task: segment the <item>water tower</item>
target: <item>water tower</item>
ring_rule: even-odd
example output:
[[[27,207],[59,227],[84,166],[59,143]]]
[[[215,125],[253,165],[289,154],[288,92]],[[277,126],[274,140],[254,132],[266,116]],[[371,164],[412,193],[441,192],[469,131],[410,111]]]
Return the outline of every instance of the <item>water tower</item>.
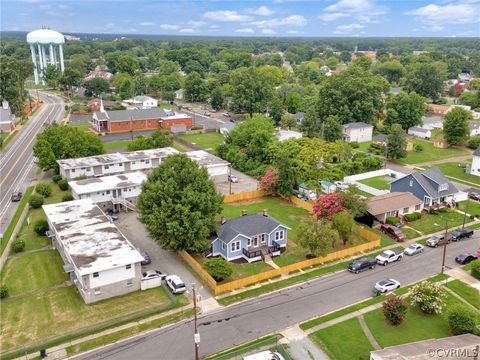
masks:
[[[60,68],[63,73],[64,69],[63,45],[65,41],[64,35],[58,32],[45,28],[29,32],[26,37],[27,41],[30,45],[32,60],[34,67],[34,72],[35,84],[39,84],[39,80],[45,85],[44,77],[43,75],[47,65],[52,65]]]

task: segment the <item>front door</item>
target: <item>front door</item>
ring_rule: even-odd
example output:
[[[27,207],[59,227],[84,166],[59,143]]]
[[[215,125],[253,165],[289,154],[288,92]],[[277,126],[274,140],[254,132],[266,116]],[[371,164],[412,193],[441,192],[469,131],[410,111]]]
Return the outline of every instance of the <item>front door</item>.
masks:
[[[259,240],[257,236],[253,237],[253,245],[254,247],[258,247],[259,245]]]

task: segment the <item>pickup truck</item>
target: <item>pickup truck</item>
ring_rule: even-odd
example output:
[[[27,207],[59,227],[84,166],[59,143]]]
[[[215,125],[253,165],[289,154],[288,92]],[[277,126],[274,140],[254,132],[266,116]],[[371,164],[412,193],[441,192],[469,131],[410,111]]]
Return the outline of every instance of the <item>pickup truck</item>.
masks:
[[[399,261],[401,260],[403,256],[403,252],[398,252],[391,250],[386,250],[383,252],[375,258],[378,264],[386,266],[387,264],[395,261]]]
[[[439,234],[441,235],[433,235],[426,243],[427,246],[432,247],[436,247],[447,244],[450,242],[450,239],[446,238],[444,234]]]
[[[470,238],[474,233],[474,231],[468,228],[463,228],[465,229],[457,229],[452,231],[451,235],[451,239],[452,241],[456,241],[460,240],[464,238]]]

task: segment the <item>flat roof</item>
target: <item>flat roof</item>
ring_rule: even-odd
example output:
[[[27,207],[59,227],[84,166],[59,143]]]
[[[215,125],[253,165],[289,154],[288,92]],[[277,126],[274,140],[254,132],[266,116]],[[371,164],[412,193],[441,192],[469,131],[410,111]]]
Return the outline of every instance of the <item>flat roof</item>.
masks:
[[[75,181],[70,181],[69,184],[73,191],[78,195],[101,191],[138,186],[147,180],[147,175],[142,172],[131,172],[129,173],[99,177],[86,179]]]
[[[88,157],[57,160],[57,162],[62,169],[72,169],[105,165],[145,159],[160,158],[164,158],[170,155],[179,153],[177,150],[171,147],[167,147],[161,148],[120,153],[120,152],[102,155],[92,156]]]
[[[81,276],[118,267],[140,262],[144,259],[128,240],[91,199],[79,200],[47,205],[43,206],[44,211],[59,237],[58,239],[62,244]]]
[[[193,151],[185,153],[186,154],[188,158],[197,162],[200,166],[206,166],[204,167],[212,166],[225,165],[229,165],[231,164],[227,161],[222,159],[206,151],[202,150],[197,150],[199,151]]]
[[[192,117],[186,114],[180,113],[175,113],[177,114],[166,116],[161,118],[161,120],[168,120],[183,119],[190,118]]]

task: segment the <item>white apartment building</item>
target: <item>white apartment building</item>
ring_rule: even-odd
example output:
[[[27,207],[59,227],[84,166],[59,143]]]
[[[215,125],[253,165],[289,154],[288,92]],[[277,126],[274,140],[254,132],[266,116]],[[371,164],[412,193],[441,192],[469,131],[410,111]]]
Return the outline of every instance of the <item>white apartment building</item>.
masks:
[[[373,130],[373,126],[362,122],[352,122],[354,123],[343,124],[343,140],[348,143],[355,142],[361,143],[362,142],[367,142],[372,140]]]
[[[125,294],[140,289],[141,273],[141,263],[144,259],[128,240],[91,199],[79,200],[47,205],[43,206],[50,229],[48,233],[53,245],[59,252],[65,264],[64,269],[69,275],[69,281],[76,285],[82,297],[87,304],[108,298]]]

